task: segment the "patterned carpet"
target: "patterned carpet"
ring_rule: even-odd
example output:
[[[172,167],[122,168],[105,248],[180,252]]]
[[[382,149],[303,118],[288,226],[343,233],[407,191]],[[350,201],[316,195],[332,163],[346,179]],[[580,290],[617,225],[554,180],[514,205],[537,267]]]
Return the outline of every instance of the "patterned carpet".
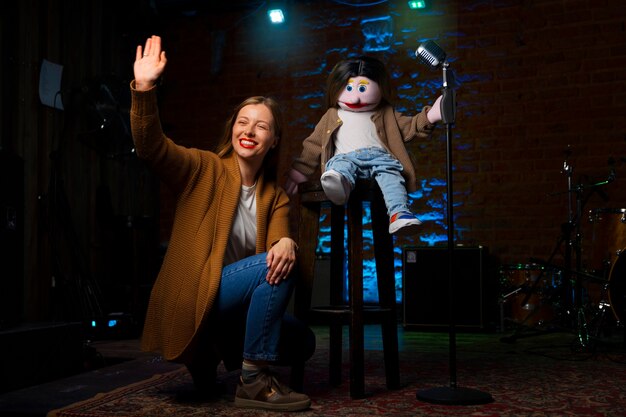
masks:
[[[353,400],[349,398],[348,369],[344,362],[344,383],[338,387],[328,385],[328,358],[326,349],[319,349],[307,365],[304,391],[313,399],[311,409],[297,413],[272,413],[234,408],[232,401],[238,373],[221,371],[219,378],[225,388],[223,395],[214,401],[190,401],[185,394],[192,391],[191,379],[184,368],[151,378],[49,413],[48,417],[78,417],[239,416],[267,415],[278,416],[406,416],[622,416],[626,415],[626,357],[622,342],[612,345],[603,344],[583,349],[576,344],[576,338],[570,334],[550,334],[518,340],[514,343],[502,343],[499,337],[479,335],[459,335],[456,340],[456,381],[461,390],[474,389],[493,397],[493,402],[480,405],[442,405],[416,399],[416,393],[433,388],[450,389],[449,340],[445,335],[416,334],[413,339],[404,340],[401,353],[401,367],[402,389],[390,391],[385,387],[382,354],[380,350],[368,350],[366,357],[365,382],[368,395],[365,399]],[[287,369],[278,369],[284,381],[288,378]]]

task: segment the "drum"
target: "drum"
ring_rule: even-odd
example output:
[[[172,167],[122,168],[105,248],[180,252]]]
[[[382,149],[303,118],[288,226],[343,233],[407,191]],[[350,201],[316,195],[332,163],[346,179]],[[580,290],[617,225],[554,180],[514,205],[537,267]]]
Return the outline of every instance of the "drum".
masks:
[[[620,322],[624,322],[626,311],[626,252],[624,252],[625,247],[623,249],[620,255],[618,256],[611,269],[609,280],[609,289],[608,294],[609,302],[615,316]]]
[[[500,271],[500,282],[503,294],[502,299],[506,304],[508,314],[514,322],[529,326],[541,325],[555,317],[555,310],[553,306],[554,299],[561,283],[561,275],[559,271],[536,264],[516,264],[501,266]]]
[[[608,271],[616,261],[619,254],[626,246],[626,208],[601,208],[589,210],[589,221],[591,224],[591,252],[587,259],[587,266],[593,270],[600,271]]]

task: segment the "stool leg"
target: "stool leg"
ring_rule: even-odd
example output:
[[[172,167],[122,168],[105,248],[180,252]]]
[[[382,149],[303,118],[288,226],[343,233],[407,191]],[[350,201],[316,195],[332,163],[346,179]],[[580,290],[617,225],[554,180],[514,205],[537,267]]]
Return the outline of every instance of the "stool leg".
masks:
[[[382,333],[386,380],[386,384],[389,389],[395,389],[400,387],[399,374],[399,360],[397,328],[394,259],[393,238],[388,232],[388,225],[385,205],[382,198],[376,198],[371,202],[373,236],[374,240],[374,251],[376,263],[377,279],[380,306],[389,311],[381,325]]]
[[[298,282],[295,288],[294,295],[294,313],[296,317],[306,321],[308,317],[311,306],[312,291],[314,278],[315,262],[315,246],[317,241],[320,207],[319,203],[304,203],[300,205],[300,213],[298,227],[298,240],[300,247],[297,266],[298,270]]]
[[[362,201],[354,198],[348,202],[348,262],[350,310],[350,395],[354,398],[364,398],[364,332],[363,309],[363,264],[362,223]]]
[[[333,386],[337,386],[341,384],[342,364],[342,340],[343,336],[342,331],[343,326],[340,324],[329,324],[329,383]]]
[[[300,363],[293,364],[291,368],[290,379],[290,388],[298,392],[303,392],[303,386],[305,366],[305,362],[298,362]]]
[[[314,202],[300,205],[300,211],[298,227],[298,240],[300,247],[297,268],[297,282],[294,293],[294,315],[304,321],[308,321],[310,312],[314,277],[315,261],[315,247],[317,239],[320,209],[320,203]],[[291,388],[299,392],[302,391],[304,378],[305,362],[292,365],[290,381]]]
[[[344,282],[344,223],[345,211],[343,206],[332,205],[331,210],[331,252],[330,271],[331,275],[330,284],[330,304],[334,306],[345,305],[343,294]],[[341,384],[342,364],[343,330],[343,323],[339,322],[329,324],[329,376],[330,384],[335,386]]]

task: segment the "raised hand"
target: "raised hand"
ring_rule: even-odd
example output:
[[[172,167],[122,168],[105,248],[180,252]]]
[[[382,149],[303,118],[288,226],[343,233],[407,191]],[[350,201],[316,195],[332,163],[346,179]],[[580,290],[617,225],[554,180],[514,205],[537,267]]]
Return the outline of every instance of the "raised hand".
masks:
[[[136,51],[136,56],[133,68],[134,69],[135,87],[137,90],[144,91],[153,87],[158,79],[164,71],[167,61],[165,51],[161,51],[161,37],[154,35],[147,39],[144,47],[138,44]]]

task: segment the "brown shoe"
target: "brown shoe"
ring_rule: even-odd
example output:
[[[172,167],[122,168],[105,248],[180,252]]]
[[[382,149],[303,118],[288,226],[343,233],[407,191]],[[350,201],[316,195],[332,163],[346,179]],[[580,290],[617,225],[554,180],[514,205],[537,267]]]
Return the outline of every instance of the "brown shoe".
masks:
[[[267,372],[261,372],[253,382],[246,383],[240,378],[237,388],[234,402],[236,407],[249,408],[253,408],[278,411],[299,411],[309,408],[311,403],[310,399],[307,395],[295,392],[288,387],[280,384],[273,374]]]

